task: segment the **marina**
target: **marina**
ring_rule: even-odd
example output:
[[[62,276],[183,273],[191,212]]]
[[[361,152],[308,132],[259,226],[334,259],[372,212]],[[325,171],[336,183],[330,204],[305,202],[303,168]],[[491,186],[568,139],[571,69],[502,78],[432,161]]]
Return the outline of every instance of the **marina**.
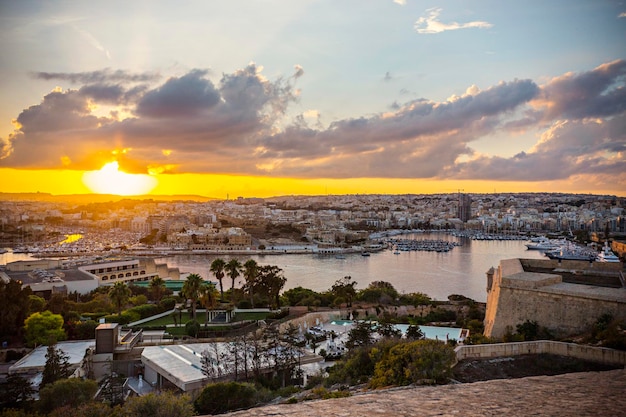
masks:
[[[313,254],[296,254],[268,255],[178,254],[158,258],[157,261],[166,263],[171,267],[179,268],[181,272],[195,272],[204,277],[213,277],[209,270],[212,260],[219,257],[225,259],[236,258],[242,261],[252,259],[261,265],[275,265],[282,269],[287,281],[283,290],[299,287],[308,288],[319,292],[328,290],[338,280],[348,275],[357,282],[357,288],[362,289],[375,281],[388,281],[401,293],[421,292],[437,300],[446,300],[450,294],[461,294],[481,302],[486,302],[486,271],[497,265],[501,259],[520,258],[541,259],[545,257],[542,252],[527,250],[522,240],[474,240],[466,238],[459,238],[446,233],[419,233],[405,235],[404,239],[424,239],[441,240],[461,244],[448,252],[424,251],[406,251],[396,255],[392,248],[372,253],[365,257],[358,253],[351,253],[340,256],[321,256]]]
[[[538,237],[534,243],[517,239],[493,239],[469,237],[452,232],[419,232],[406,234],[393,233],[377,236],[379,244],[369,246],[366,250],[338,251],[326,248],[326,253],[316,252],[310,248],[292,252],[286,246],[271,252],[243,251],[226,253],[167,250],[163,252],[153,250],[143,253],[130,246],[125,250],[121,250],[124,240],[114,242],[112,236],[104,235],[95,242],[81,234],[67,234],[61,244],[41,246],[31,252],[5,249],[5,253],[0,253],[0,265],[17,260],[28,260],[56,255],[56,259],[67,259],[64,264],[68,267],[80,265],[82,260],[92,262],[98,258],[116,256],[120,258],[152,258],[184,273],[198,273],[206,279],[214,279],[209,264],[218,257],[226,260],[236,258],[243,262],[251,258],[261,265],[275,265],[282,269],[287,280],[284,290],[300,286],[321,292],[329,289],[336,281],[348,275],[358,283],[358,288],[365,288],[374,281],[388,281],[401,293],[421,292],[437,300],[445,300],[450,294],[460,294],[482,302],[486,301],[485,274],[488,269],[499,264],[501,259],[520,258],[540,259],[546,256],[555,259],[605,262],[617,258],[609,249],[603,250],[599,256],[597,250],[560,240],[556,241]],[[550,250],[531,249],[528,245],[545,243],[550,246]],[[94,248],[100,249],[104,246],[110,249],[105,251],[89,252]],[[65,252],[51,252],[62,247]],[[235,286],[243,285],[241,277]],[[55,277],[47,277],[51,282]]]

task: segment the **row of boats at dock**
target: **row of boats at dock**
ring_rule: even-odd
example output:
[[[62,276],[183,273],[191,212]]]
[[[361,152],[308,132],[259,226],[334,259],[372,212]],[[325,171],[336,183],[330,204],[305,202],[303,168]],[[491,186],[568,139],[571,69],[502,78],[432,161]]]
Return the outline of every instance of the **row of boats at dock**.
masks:
[[[583,246],[564,239],[549,239],[541,235],[540,237],[532,238],[530,242],[526,244],[527,249],[532,250],[537,250],[542,251],[545,255],[551,259],[564,260],[579,260],[593,262],[620,262],[619,257],[614,254],[606,242],[599,253],[592,247]]]
[[[420,251],[443,252],[448,252],[457,246],[461,245],[462,243],[444,240],[422,239],[391,239],[387,242],[393,250],[395,254],[399,254],[404,251]]]

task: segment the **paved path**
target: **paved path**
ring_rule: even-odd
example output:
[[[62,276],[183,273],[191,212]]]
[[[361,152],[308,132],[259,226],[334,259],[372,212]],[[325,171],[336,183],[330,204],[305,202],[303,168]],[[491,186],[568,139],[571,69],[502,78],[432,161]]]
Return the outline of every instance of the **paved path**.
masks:
[[[626,370],[614,370],[605,372],[574,373],[555,376],[544,376],[431,387],[402,388],[365,393],[347,398],[268,406],[226,414],[231,417],[309,417],[313,416],[340,417],[372,416],[376,417],[431,416],[568,416],[620,417],[626,416]]]

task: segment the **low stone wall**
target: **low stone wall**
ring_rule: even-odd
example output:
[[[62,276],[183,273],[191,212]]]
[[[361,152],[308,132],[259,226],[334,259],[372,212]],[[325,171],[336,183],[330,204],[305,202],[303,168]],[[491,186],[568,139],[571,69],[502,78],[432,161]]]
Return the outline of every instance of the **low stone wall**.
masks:
[[[588,346],[555,341],[529,341],[527,342],[520,342],[493,344],[477,345],[468,345],[458,346],[455,350],[458,362],[465,359],[481,359],[497,357],[505,357],[532,354],[539,354],[544,353],[576,358],[583,360],[612,365],[616,364],[626,366],[626,351],[621,351],[605,348]]]

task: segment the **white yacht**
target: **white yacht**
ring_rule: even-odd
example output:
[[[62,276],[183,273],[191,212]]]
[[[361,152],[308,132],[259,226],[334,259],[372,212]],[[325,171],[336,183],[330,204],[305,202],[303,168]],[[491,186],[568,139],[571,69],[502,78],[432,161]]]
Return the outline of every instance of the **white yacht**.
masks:
[[[597,256],[596,259],[599,262],[620,262],[619,258],[612,251],[608,245],[608,242],[605,242],[603,249]]]
[[[537,242],[529,243],[525,245],[528,250],[540,250],[545,251],[558,249],[565,242],[561,241],[554,241],[544,237],[537,240]]]

